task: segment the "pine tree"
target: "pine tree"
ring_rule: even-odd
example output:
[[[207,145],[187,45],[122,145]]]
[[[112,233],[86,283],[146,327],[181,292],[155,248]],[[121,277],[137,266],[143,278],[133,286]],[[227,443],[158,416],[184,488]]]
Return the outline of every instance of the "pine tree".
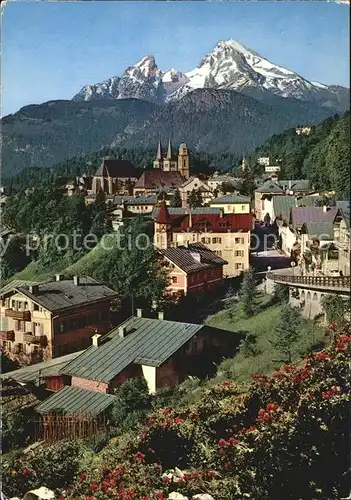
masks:
[[[194,208],[200,206],[199,203],[199,198],[197,192],[193,189],[189,196],[188,200],[188,204],[190,208]]]
[[[279,321],[274,330],[274,335],[270,342],[276,351],[280,354],[281,358],[278,360],[281,362],[291,363],[293,356],[297,352],[296,343],[301,334],[301,317],[298,311],[290,306],[288,303],[282,307]]]
[[[178,188],[174,192],[170,202],[170,206],[173,207],[181,207],[182,205],[182,201],[181,196]]]
[[[254,312],[255,298],[257,294],[255,279],[254,273],[252,268],[244,273],[243,281],[242,282],[239,293],[243,310],[246,317],[252,316]]]

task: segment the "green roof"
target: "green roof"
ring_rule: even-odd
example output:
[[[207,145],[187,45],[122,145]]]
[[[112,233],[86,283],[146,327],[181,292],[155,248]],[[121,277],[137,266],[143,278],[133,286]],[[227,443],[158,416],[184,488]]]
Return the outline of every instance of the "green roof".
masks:
[[[132,363],[157,367],[161,365],[200,330],[210,328],[202,325],[147,318],[140,318],[132,317],[105,335],[99,347],[91,346],[60,371],[64,374],[108,383],[123,370]],[[124,339],[119,336],[119,327],[126,327]]]
[[[229,194],[217,198],[212,200],[211,201],[211,205],[214,204],[238,204],[242,203],[246,204],[251,202],[251,201],[250,197],[247,197],[239,195],[233,195]]]
[[[38,413],[48,413],[61,410],[65,414],[73,414],[98,415],[114,403],[116,396],[111,395],[100,392],[91,391],[72,386],[66,386],[41,403],[35,408]]]
[[[311,237],[315,238],[321,241],[326,240],[333,240],[334,236],[333,221],[328,221],[326,222],[306,222],[304,225],[306,226],[307,234]]]
[[[297,205],[301,207],[303,206],[308,207],[313,207],[317,206],[317,202],[324,200],[322,196],[310,196],[312,195],[308,196],[299,197],[297,201]]]
[[[0,292],[0,296],[10,292],[19,287],[24,287],[32,285],[40,284],[41,283],[37,281],[21,280],[12,280],[1,288]]]
[[[295,196],[275,196],[277,197],[273,197],[273,208],[275,216],[276,217],[287,215],[289,214],[290,210],[290,208],[295,207],[296,207],[296,200]]]
[[[3,379],[12,379],[18,382],[28,383],[29,382],[35,382],[41,377],[47,376],[51,376],[59,374],[61,369],[71,361],[79,355],[85,351],[79,351],[55,358],[42,362],[31,365],[25,366],[22,368],[11,371],[12,372],[3,373],[0,378]]]

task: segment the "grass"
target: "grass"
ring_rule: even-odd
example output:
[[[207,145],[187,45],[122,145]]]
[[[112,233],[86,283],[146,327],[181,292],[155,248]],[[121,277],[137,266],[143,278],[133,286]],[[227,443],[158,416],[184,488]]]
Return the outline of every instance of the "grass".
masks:
[[[67,261],[63,260],[55,264],[51,267],[45,267],[36,261],[33,261],[22,270],[14,275],[8,280],[1,285],[3,285],[13,280],[44,281],[51,279],[56,274],[61,274],[69,276],[73,276],[74,274],[81,275],[89,274],[99,260],[111,250],[103,248],[100,241],[97,246],[79,259],[75,263],[71,264],[67,267]],[[104,243],[106,247],[112,246],[113,242],[116,241],[116,234],[106,235]]]
[[[211,326],[228,330],[234,333],[242,333],[253,334],[256,340],[255,346],[257,354],[246,355],[241,349],[233,359],[224,360],[218,368],[217,376],[209,382],[211,385],[227,378],[240,382],[250,381],[253,372],[268,374],[273,372],[275,368],[283,364],[278,353],[274,350],[269,340],[272,338],[274,330],[280,320],[283,304],[274,304],[270,295],[260,294],[256,300],[256,312],[253,316],[246,318],[239,304],[234,304],[229,308],[208,318],[206,323]],[[297,362],[301,357],[309,352],[313,347],[320,346],[325,343],[324,330],[318,323],[301,318],[301,335],[295,346],[295,356],[293,361]]]

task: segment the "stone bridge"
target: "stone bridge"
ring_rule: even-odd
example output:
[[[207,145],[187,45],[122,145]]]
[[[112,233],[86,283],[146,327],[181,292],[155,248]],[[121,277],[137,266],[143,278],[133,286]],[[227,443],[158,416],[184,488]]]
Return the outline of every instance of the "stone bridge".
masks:
[[[283,274],[282,270],[266,273],[266,291],[273,294],[274,284],[285,284],[289,286],[289,301],[291,305],[300,309],[303,316],[307,318],[311,318],[324,313],[323,309],[321,305],[321,300],[324,295],[335,294],[339,295],[350,300],[351,290],[350,292],[351,276],[334,277],[328,276],[295,276],[291,274]]]

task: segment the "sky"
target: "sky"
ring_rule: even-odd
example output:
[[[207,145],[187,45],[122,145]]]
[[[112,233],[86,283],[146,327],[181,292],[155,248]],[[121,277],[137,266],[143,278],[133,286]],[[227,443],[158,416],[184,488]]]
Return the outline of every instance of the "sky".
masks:
[[[173,68],[186,72],[197,66],[203,57],[212,50],[219,40],[235,39],[264,56],[269,60],[295,71],[309,80],[330,84],[349,86],[349,65],[348,60],[349,38],[349,6],[321,1],[313,2],[210,2],[195,1],[181,2],[144,1],[126,2],[83,1],[69,2],[27,2],[9,1],[2,10],[2,116],[15,112],[23,106],[58,99],[69,99],[85,85],[99,82],[113,76],[119,76],[129,66],[134,64],[145,55],[154,55],[159,68],[164,71]]]

